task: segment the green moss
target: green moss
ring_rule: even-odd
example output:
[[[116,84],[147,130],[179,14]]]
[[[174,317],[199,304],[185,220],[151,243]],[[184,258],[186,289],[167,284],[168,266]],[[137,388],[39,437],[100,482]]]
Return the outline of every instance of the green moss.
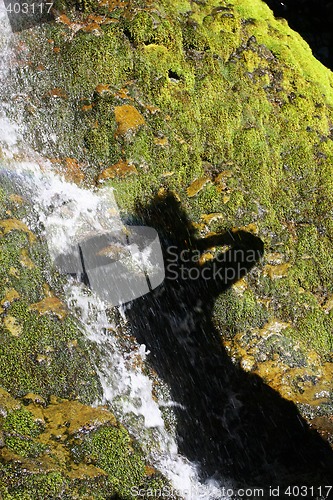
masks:
[[[0,341],[1,345],[0,362],[0,384],[14,395],[23,395],[29,392],[35,392],[47,397],[51,394],[62,396],[82,397],[84,401],[95,401],[99,393],[99,382],[77,321],[68,314],[61,318],[52,310],[43,314],[34,309],[34,305],[45,299],[45,294],[52,291],[63,296],[63,281],[53,269],[45,242],[27,229],[19,217],[24,213],[27,219],[31,219],[33,214],[28,202],[17,198],[17,194],[9,181],[4,183],[3,203],[0,207],[7,209],[6,217],[1,221],[3,233],[0,237],[0,281],[2,285],[0,296]],[[86,367],[82,368],[82,359],[85,359]]]
[[[251,290],[247,290],[240,298],[233,290],[229,290],[217,299],[214,311],[214,321],[220,331],[224,331],[224,336],[228,337],[233,335],[237,332],[245,332],[250,329],[262,327],[264,323],[268,320],[267,312],[262,305],[258,303],[255,296]]]
[[[135,445],[128,433],[122,426],[117,427],[105,427],[90,435],[85,441],[83,445],[83,452],[87,460],[92,461],[108,473],[110,483],[116,492],[120,493],[125,498],[131,498],[129,489],[131,485],[140,485],[144,478],[145,472],[144,463],[138,452],[134,449]]]
[[[40,427],[35,422],[31,413],[23,408],[22,409],[18,409],[11,412],[8,415],[5,419],[3,427],[5,431],[9,431],[14,434],[17,435],[17,434],[26,437],[36,437],[41,431]]]
[[[26,476],[24,479],[11,493],[10,499],[25,500],[31,500],[32,498],[38,500],[43,500],[46,498],[60,498],[66,493],[68,482],[60,472],[50,472],[46,474],[35,474]]]

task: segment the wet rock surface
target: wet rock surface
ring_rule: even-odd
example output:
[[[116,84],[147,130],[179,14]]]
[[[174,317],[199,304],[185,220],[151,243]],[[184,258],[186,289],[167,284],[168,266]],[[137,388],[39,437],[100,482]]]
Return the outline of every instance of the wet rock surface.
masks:
[[[186,214],[185,221],[177,213],[164,226],[165,241],[179,231],[188,246],[191,240],[212,238],[210,248],[201,248],[201,263],[208,266],[222,250],[215,235],[249,233],[260,238],[266,252],[250,271],[222,291],[167,283],[165,305],[156,296],[133,307],[132,329],[152,347],[151,363],[171,385],[175,399],[186,402],[186,410],[179,410],[179,445],[186,456],[201,462],[203,478],[214,471],[215,451],[219,457],[219,471],[224,466],[232,478],[250,478],[253,471],[264,484],[280,472],[285,482],[317,480],[328,477],[332,454],[320,437],[331,443],[333,288],[332,238],[333,75],[316,60],[303,39],[274,17],[263,2],[238,0],[232,5],[226,2],[148,2],[134,1],[76,4],[59,0],[57,20],[22,35],[15,57],[16,70],[12,75],[17,111],[25,118],[27,141],[53,161],[53,167],[81,185],[115,188],[117,201],[128,222],[140,218],[158,229],[168,208],[154,220],[147,210],[138,211],[138,206],[149,208],[153,199],[172,192]],[[37,259],[44,251],[21,223],[25,213],[19,193],[3,194],[2,231],[3,256],[9,256],[4,265],[2,306],[3,336],[14,349],[7,353],[2,386],[16,396],[35,393],[47,400],[52,395],[91,401],[99,389],[95,373],[82,373],[79,358],[86,355],[75,328],[69,332],[71,317],[62,305],[60,289],[40,277],[46,263]],[[188,330],[178,291],[193,314],[194,323]],[[194,334],[185,340],[192,345],[194,365],[182,341],[187,331]],[[41,344],[29,332],[35,331],[36,322],[43,327]],[[101,449],[90,443],[88,452],[96,457]],[[271,466],[265,470],[264,448]],[[73,382],[82,380],[83,394]],[[69,374],[65,384],[61,371]],[[207,404],[213,410],[206,416]],[[156,325],[154,332],[146,326]]]
[[[0,489],[1,498],[91,498],[92,491],[98,492],[98,498],[114,498],[125,499],[132,498],[131,488],[146,490],[150,488],[162,488],[168,484],[156,470],[145,462],[141,450],[125,429],[106,408],[86,406],[77,401],[69,401],[52,396],[48,403],[39,395],[27,394],[21,400],[15,399],[1,388],[0,393]]]

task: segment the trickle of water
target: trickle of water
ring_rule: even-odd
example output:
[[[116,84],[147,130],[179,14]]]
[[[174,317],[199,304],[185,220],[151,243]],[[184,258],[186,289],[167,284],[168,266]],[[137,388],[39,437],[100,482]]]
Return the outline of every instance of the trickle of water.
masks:
[[[96,365],[103,390],[103,403],[109,404],[112,410],[116,415],[140,442],[149,460],[171,481],[174,492],[189,500],[205,499],[212,500],[224,498],[220,486],[213,480],[201,483],[195,466],[178,453],[174,432],[164,424],[163,410],[167,408],[172,418],[172,402],[168,397],[168,389],[164,388],[157,400],[153,396],[153,382],[142,370],[146,355],[146,346],[133,344],[125,350],[119,338],[126,333],[126,319],[121,309],[117,320],[110,321],[106,305],[83,285],[69,279],[65,290],[68,306],[78,318],[87,340],[93,346],[97,356]],[[15,124],[8,120],[6,104],[0,100],[0,149],[1,153],[0,168],[10,176],[17,187],[32,203],[39,220],[45,228],[45,234],[52,257],[69,247],[80,237],[92,232],[115,231],[123,226],[119,215],[112,191],[107,189],[96,192],[81,188],[68,182],[52,171],[52,166],[24,144],[19,130],[25,126],[18,120]],[[10,27],[3,1],[0,0],[0,83],[2,87],[7,84],[15,42]],[[25,221],[32,229],[36,229],[34,220]]]

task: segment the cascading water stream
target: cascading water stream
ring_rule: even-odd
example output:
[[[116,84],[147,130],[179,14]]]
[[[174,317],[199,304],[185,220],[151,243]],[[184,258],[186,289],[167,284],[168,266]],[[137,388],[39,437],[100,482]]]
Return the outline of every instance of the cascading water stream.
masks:
[[[82,330],[98,355],[96,365],[103,391],[103,403],[107,403],[116,415],[140,441],[148,458],[164,475],[170,479],[174,488],[185,498],[193,500],[199,498],[212,499],[223,498],[220,488],[214,480],[201,483],[195,466],[178,453],[174,432],[166,428],[163,416],[163,408],[168,408],[169,418],[174,418],[172,411],[173,403],[166,387],[160,382],[160,392],[157,402],[153,396],[153,381],[141,371],[146,355],[146,346],[132,343],[125,350],[120,335],[127,330],[126,315],[121,309],[117,319],[111,320],[106,311],[106,304],[84,286],[73,279],[69,279],[65,290],[69,307],[78,318],[82,326]],[[32,202],[38,219],[38,225],[44,226],[51,255],[69,247],[77,233],[84,235],[86,231],[113,231],[122,226],[112,191],[106,190],[95,192],[80,188],[74,184],[67,182],[53,171],[51,165],[24,144],[20,130],[24,125],[19,120],[14,124],[7,119],[6,103],[0,102],[0,146],[2,153],[2,168],[13,177],[16,187]],[[0,63],[0,82],[2,87],[8,84],[7,76],[14,59],[11,44],[15,45],[3,2],[0,0],[0,48],[2,56]],[[25,221],[32,229],[36,229],[36,217]]]

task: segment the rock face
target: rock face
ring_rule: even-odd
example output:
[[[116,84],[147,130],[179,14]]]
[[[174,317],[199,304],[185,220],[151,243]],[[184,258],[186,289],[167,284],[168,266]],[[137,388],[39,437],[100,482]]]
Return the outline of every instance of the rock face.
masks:
[[[0,475],[0,493],[2,498],[32,498],[36,499],[53,498],[91,498],[91,492],[98,492],[98,498],[132,498],[131,488],[146,490],[162,488],[167,483],[156,470],[145,463],[142,453],[123,426],[118,424],[113,414],[103,408],[92,408],[76,401],[68,401],[51,396],[49,404],[40,396],[28,393],[22,400],[14,399],[4,390],[0,388],[0,458],[1,462]]]
[[[59,0],[55,2],[56,21],[20,35],[22,40],[17,56],[18,68],[12,82],[19,95],[25,94],[17,105],[27,125],[27,138],[35,148],[65,168],[69,158],[76,173],[72,180],[92,187],[105,185],[114,187],[118,204],[128,216],[137,214],[137,204],[145,205],[154,197],[172,191],[187,214],[197,238],[237,228],[255,234],[264,242],[265,252],[260,263],[248,274],[218,297],[215,304],[214,321],[221,338],[233,361],[244,370],[259,375],[285,398],[297,404],[305,416],[316,419],[313,424],[327,437],[332,406],[333,253],[333,183],[333,76],[312,55],[308,46],[284,21],[275,19],[268,7],[259,0],[213,1],[103,1],[79,2]],[[3,335],[10,346],[2,386],[18,397],[30,392],[73,398],[79,394],[63,385],[62,370],[68,370],[81,384],[85,402],[89,402],[98,390],[98,382],[91,370],[88,383],[76,362],[78,348],[85,356],[84,346],[68,344],[79,334],[72,332],[73,320],[51,290],[46,291],[41,273],[44,263],[37,260],[44,250],[23,225],[18,198],[9,198],[6,193],[2,199],[3,212],[1,227],[3,298]],[[52,364],[54,353],[75,349],[70,366]],[[37,346],[33,332],[36,319],[42,328]],[[214,258],[222,248],[211,248],[205,259]],[[43,126],[46,133],[37,133]]]

